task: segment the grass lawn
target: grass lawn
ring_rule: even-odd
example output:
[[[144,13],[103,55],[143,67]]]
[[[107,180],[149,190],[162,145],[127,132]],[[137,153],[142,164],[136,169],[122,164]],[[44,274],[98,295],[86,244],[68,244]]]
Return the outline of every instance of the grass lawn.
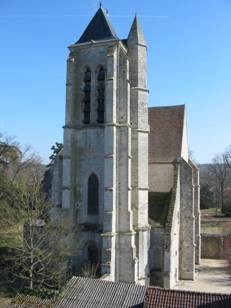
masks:
[[[228,220],[230,221],[202,221],[201,224],[201,233],[210,234],[226,234],[231,233],[231,219]]]
[[[4,307],[12,302],[12,297],[6,297],[6,295],[4,293],[0,292],[0,307]]]
[[[226,234],[231,233],[231,217],[224,217],[221,213],[219,209],[216,217],[216,210],[215,208],[211,208],[209,209],[201,210],[201,233],[210,234]]]
[[[201,216],[204,218],[209,217],[213,217],[217,215],[220,216],[222,216],[221,211],[222,210],[214,208],[211,208],[207,209],[203,209],[199,210],[201,211]]]

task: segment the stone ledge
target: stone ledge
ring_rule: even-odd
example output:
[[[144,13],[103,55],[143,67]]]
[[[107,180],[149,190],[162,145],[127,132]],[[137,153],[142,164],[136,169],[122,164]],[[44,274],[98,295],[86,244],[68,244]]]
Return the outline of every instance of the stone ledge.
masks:
[[[112,237],[116,235],[118,233],[110,232],[103,232],[105,233],[101,233],[100,236],[103,237]]]

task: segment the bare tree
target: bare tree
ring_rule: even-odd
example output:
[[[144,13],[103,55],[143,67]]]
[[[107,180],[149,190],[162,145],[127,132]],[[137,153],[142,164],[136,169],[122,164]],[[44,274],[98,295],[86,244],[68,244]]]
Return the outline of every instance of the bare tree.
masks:
[[[219,154],[221,155],[217,155],[213,158],[212,163],[209,167],[209,172],[210,174],[213,178],[215,185],[216,192],[217,196],[217,204],[223,214],[224,208],[224,192],[226,183],[228,176],[228,168],[225,159],[225,154]]]
[[[231,145],[225,152],[224,156],[225,160],[225,162],[230,170],[231,170]]]
[[[22,182],[31,181],[31,177],[34,177],[35,175],[41,179],[43,175],[44,171],[44,166],[42,165],[40,157],[34,154],[31,149],[31,146],[27,146],[23,147],[12,137],[6,136],[0,133],[0,174],[5,176],[10,181],[16,183],[19,181]]]
[[[9,257],[10,266],[8,270],[14,278],[18,279],[25,288],[34,289],[38,289],[42,287],[49,288],[59,288],[67,276],[68,270],[68,257],[70,253],[70,249],[69,245],[70,241],[68,238],[70,235],[68,227],[68,223],[64,221],[62,217],[56,218],[56,221],[51,221],[49,217],[49,205],[45,201],[41,192],[39,183],[33,182],[30,187],[22,187],[19,198],[22,206],[25,210],[26,214],[26,223],[24,227],[24,244],[22,247],[16,248],[16,253],[12,256]]]
[[[62,277],[65,277],[67,270],[67,262],[69,251],[69,243],[68,236],[71,236],[71,232],[65,230],[69,225],[62,215],[56,217],[55,221],[49,218],[50,206],[44,198],[40,183],[42,179],[44,168],[39,157],[33,154],[30,147],[23,147],[13,138],[7,136],[0,133],[0,204],[1,218],[0,225],[5,228],[19,222],[22,224],[25,222],[24,229],[23,246],[11,247],[13,250],[8,251],[4,262],[9,265],[7,269],[13,279],[16,279],[26,287],[31,289],[43,287],[58,287]]]
[[[13,226],[15,222],[20,222],[24,216],[24,209],[21,204],[19,198],[22,186],[26,186],[31,185],[32,182],[39,182],[42,178],[44,170],[44,167],[41,163],[41,159],[32,152],[29,146],[25,147],[21,146],[14,138],[0,133],[0,207],[1,215],[0,226],[5,228],[6,227]]]

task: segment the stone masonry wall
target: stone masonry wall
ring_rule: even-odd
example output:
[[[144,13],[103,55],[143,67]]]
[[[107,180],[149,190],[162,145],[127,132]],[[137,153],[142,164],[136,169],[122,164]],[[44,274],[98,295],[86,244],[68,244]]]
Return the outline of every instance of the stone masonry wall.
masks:
[[[179,278],[185,280],[193,280],[195,272],[195,231],[194,204],[194,195],[193,186],[192,169],[188,163],[184,159],[180,159],[180,193],[181,197],[180,202],[180,237],[179,274]]]
[[[164,240],[163,273],[163,286],[166,288],[172,288],[176,283],[178,279],[179,273],[179,224],[180,202],[180,177],[179,166],[176,164],[174,167],[174,181],[173,179],[174,184],[172,190],[171,199],[169,207],[167,219],[165,227]]]

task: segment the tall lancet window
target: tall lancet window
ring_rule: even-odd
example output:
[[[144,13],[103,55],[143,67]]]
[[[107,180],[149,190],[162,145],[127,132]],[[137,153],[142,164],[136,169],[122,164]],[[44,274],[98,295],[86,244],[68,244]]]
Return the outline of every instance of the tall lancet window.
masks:
[[[88,215],[98,215],[99,209],[99,185],[97,176],[93,173],[92,173],[89,178],[88,181]]]
[[[90,113],[91,105],[90,107],[91,99],[91,72],[89,68],[87,68],[85,72],[84,79],[84,111],[83,109],[84,114],[83,123],[88,124],[90,123]]]
[[[98,105],[97,110],[98,114],[97,121],[99,123],[103,123],[104,121],[104,112],[105,94],[105,70],[103,66],[100,66],[100,67],[98,71],[97,82],[97,101]]]

